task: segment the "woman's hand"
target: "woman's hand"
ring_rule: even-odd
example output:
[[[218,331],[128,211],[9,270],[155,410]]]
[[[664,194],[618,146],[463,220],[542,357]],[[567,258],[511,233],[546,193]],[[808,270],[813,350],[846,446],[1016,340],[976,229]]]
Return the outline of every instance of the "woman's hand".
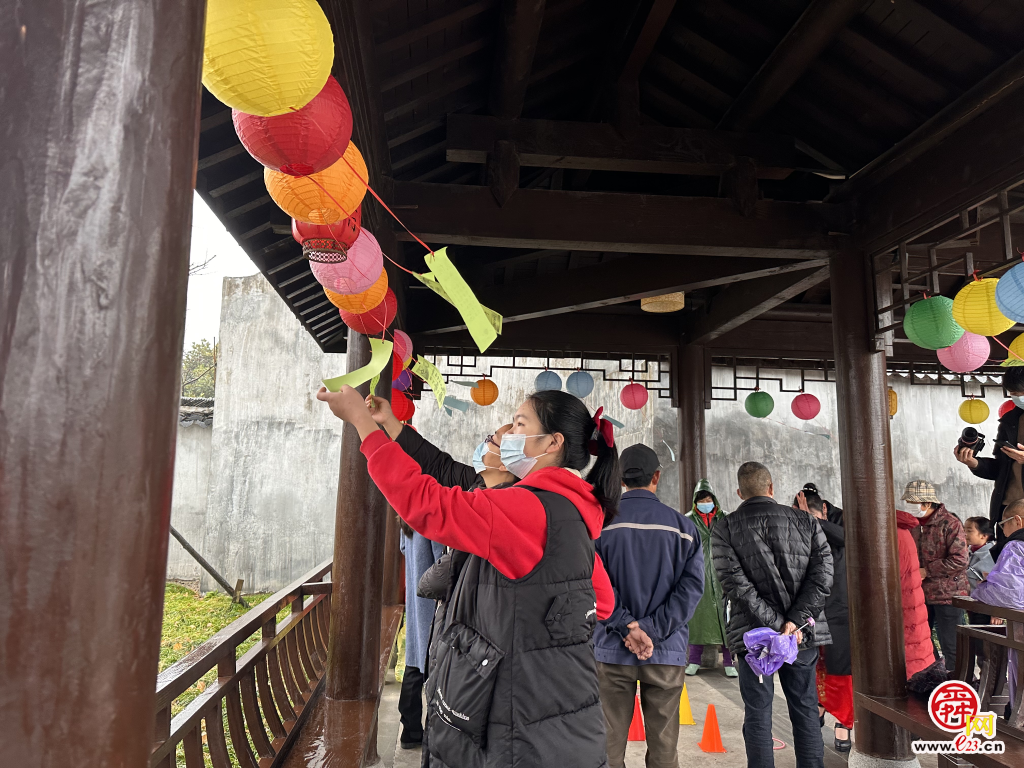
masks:
[[[385,428],[391,438],[396,439],[403,428],[402,424],[394,415],[389,401],[382,397],[371,395],[366,398],[366,404],[374,421]]]
[[[1002,446],[1001,449],[1003,453],[1019,464],[1024,464],[1024,445],[1017,443],[1017,450],[1006,446]]]
[[[377,431],[377,426],[370,414],[363,396],[355,389],[344,384],[339,392],[329,392],[324,386],[317,392],[317,399],[327,403],[334,414],[339,418],[355,427],[359,433],[360,439],[364,440],[371,434]]]
[[[954,448],[954,454],[957,460],[972,469],[976,469],[979,463],[975,457],[973,449],[968,447]]]

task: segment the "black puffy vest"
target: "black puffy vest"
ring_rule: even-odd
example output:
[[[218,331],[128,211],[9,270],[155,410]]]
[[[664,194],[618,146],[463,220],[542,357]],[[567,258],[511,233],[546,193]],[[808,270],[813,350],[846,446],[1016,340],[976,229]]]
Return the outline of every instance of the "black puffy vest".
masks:
[[[551,492],[531,488],[545,508],[549,526],[544,557],[530,573],[516,581],[505,577],[483,558],[471,555],[460,573],[440,631],[437,657],[426,683],[429,765],[441,768],[515,767],[596,768],[606,765],[606,744],[592,639],[597,617],[592,577],[595,547],[580,513],[567,498]]]

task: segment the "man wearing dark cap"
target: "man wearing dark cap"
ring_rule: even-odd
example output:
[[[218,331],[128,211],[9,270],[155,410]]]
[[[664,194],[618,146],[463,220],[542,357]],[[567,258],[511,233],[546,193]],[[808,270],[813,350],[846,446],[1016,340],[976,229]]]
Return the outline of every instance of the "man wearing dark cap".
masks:
[[[600,690],[606,725],[609,768],[623,768],[629,728],[634,710],[634,697],[639,682],[647,745],[646,768],[676,768],[680,697],[687,663],[688,624],[704,591],[703,551],[694,523],[658,500],[656,493],[661,474],[659,458],[649,446],[634,445],[621,452],[620,463],[625,491],[621,498],[619,515],[603,531],[596,545],[617,595],[614,614],[599,625],[594,635]]]

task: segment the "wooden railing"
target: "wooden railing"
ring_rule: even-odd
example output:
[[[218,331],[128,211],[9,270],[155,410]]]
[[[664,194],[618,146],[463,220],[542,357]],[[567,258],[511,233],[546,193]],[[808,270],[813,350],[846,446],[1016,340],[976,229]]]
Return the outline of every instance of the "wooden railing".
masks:
[[[281,764],[310,709],[310,703],[319,693],[326,663],[331,584],[323,579],[332,569],[328,560],[250,611],[160,674],[157,681],[156,739],[150,760],[150,768],[169,768],[181,764],[180,755],[186,768],[275,768]],[[172,718],[173,703],[214,668],[218,678]],[[238,649],[256,633],[260,635],[255,645],[238,658]],[[291,613],[278,624],[276,615],[290,605]]]

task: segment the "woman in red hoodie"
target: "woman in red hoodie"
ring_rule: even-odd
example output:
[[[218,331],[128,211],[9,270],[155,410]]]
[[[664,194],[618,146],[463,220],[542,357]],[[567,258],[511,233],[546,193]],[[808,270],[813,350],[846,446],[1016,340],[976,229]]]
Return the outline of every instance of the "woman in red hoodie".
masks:
[[[415,462],[376,425],[361,395],[349,386],[336,393],[317,393],[336,415],[357,428],[371,477],[399,515],[425,537],[471,554],[460,575],[440,632],[442,647],[427,683],[429,764],[439,766],[507,766],[518,765],[599,768],[606,762],[603,716],[598,693],[596,664],[590,642],[599,611],[592,580],[596,537],[617,511],[621,481],[610,422],[591,415],[579,399],[558,390],[534,393],[521,405],[501,443],[501,462],[522,481],[509,488],[470,491],[445,487],[421,473]],[[580,474],[592,456],[598,457],[585,481]]]
[[[917,547],[910,530],[920,525],[918,519],[906,512],[897,509],[898,543],[904,626],[906,665],[907,678],[935,663],[934,651],[922,584]]]

